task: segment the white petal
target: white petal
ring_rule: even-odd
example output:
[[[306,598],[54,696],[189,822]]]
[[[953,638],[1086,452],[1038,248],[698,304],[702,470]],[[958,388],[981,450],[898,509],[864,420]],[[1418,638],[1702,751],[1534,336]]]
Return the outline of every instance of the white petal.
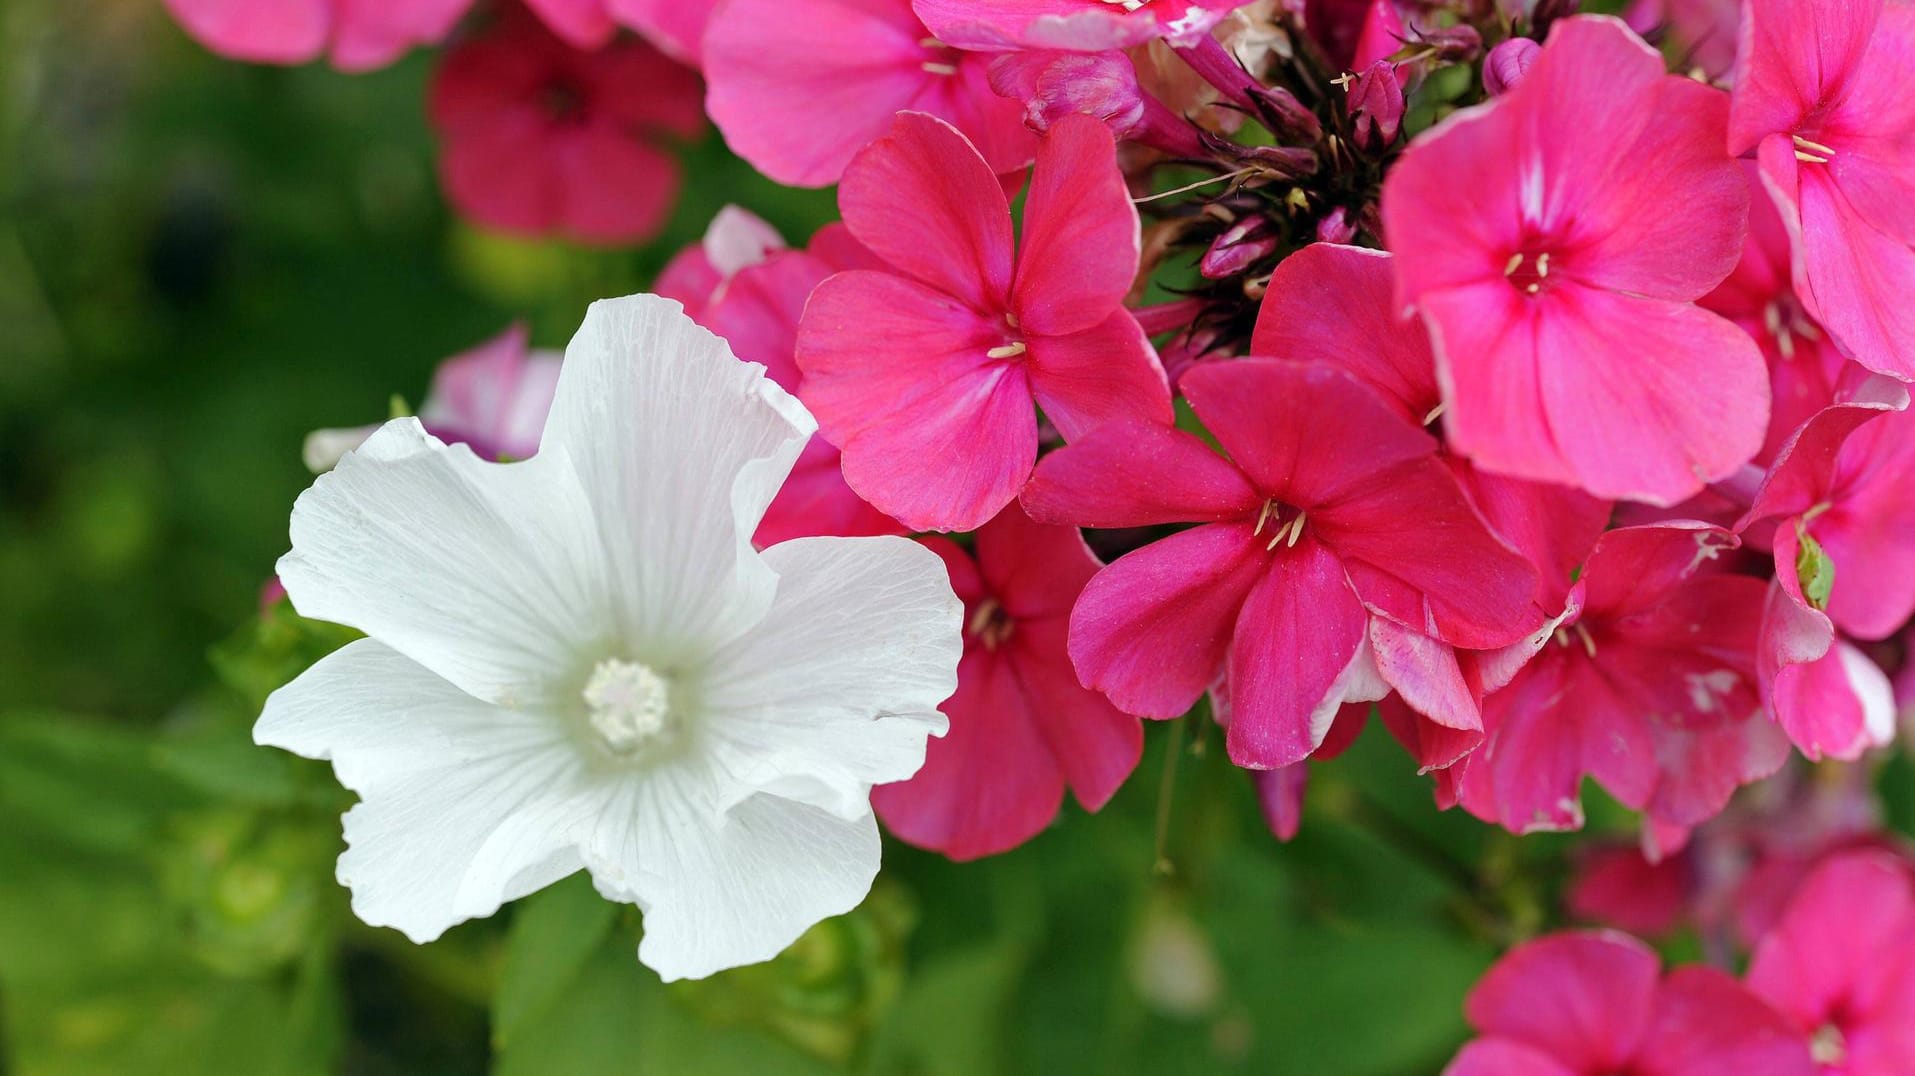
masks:
[[[668,778],[630,784],[627,799],[607,811],[584,856],[599,891],[610,898],[636,902],[646,914],[638,958],[667,980],[704,977],[718,971],[771,959],[817,922],[856,907],[866,895],[880,863],[880,839],[872,814],[848,820],[808,805],[766,795],[751,796],[722,814],[710,810],[712,788],[697,789],[706,780],[681,769]]]
[[[1892,686],[1887,676],[1875,662],[1857,648],[1842,639],[1836,641],[1841,667],[1863,713],[1863,725],[1859,732],[1860,741],[1868,747],[1884,746],[1894,740],[1896,709]]]
[[[568,447],[595,508],[627,643],[654,665],[688,660],[739,634],[761,618],[775,591],[775,578],[751,550],[750,537],[816,424],[797,401],[764,376],[762,366],[739,362],[721,340],[690,320],[678,304],[653,295],[594,302],[566,354],[540,453]]]
[[[299,498],[291,518],[293,549],[278,564],[279,575],[300,614],[357,627],[480,698],[505,704],[536,701],[553,691],[575,690],[579,661],[604,656],[614,629],[590,507],[562,451],[509,466],[481,461],[463,446],[447,447],[410,418],[389,422]]]
[[[430,941],[458,922],[492,914],[502,903],[534,891],[580,868],[574,835],[585,831],[609,792],[584,772],[581,754],[558,718],[481,703],[378,641],[367,639],[347,645],[271,696],[255,729],[255,740],[313,758],[331,760],[341,783],[360,794],[362,801],[344,816],[348,850],[339,858],[338,880],[352,890],[354,912],[369,925],[396,927],[416,942]]]
[[[776,600],[763,622],[712,657],[701,706],[724,766],[736,779],[738,798],[760,790],[802,800],[852,819],[869,812],[869,786],[908,778],[922,766],[927,735],[943,735],[947,723],[937,709],[956,689],[963,611],[941,559],[918,543],[899,537],[797,539],[770,548],[763,556],[779,577]]]

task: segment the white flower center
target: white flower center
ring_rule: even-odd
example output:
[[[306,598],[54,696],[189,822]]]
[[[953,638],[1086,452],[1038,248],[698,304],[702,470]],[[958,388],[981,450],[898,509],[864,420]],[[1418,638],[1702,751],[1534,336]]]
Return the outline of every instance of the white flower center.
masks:
[[[627,754],[656,741],[672,729],[670,684],[665,678],[644,664],[608,658],[597,664],[583,690],[583,697],[589,708],[589,720],[593,729],[615,753]]]

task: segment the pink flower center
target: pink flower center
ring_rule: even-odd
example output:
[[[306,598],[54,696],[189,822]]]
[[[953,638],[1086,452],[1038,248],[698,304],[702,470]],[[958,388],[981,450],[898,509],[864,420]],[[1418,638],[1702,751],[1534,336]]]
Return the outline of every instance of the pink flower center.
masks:
[[[1775,341],[1778,351],[1784,360],[1793,359],[1796,353],[1798,338],[1813,341],[1821,339],[1822,332],[1792,295],[1786,294],[1773,299],[1763,310],[1765,326]]]
[[[1828,1023],[1817,1029],[1810,1038],[1810,1047],[1812,1059],[1820,1065],[1835,1066],[1845,1063],[1847,1052],[1845,1035],[1840,1027],[1833,1023]]]
[[[1505,264],[1504,272],[1512,287],[1527,295],[1538,295],[1551,286],[1551,254],[1547,251],[1524,250],[1512,253]]]
[[[538,97],[540,107],[551,120],[562,122],[582,119],[586,111],[586,96],[579,86],[560,80],[554,80],[541,88]]]
[[[925,37],[918,44],[927,51],[926,57],[921,63],[921,68],[931,74],[942,76],[955,76],[960,68],[950,59],[955,56],[945,44],[934,37]]]
[[[980,641],[988,651],[994,651],[1012,635],[1016,623],[996,600],[986,598],[973,612],[966,626],[966,633]]]
[[[1286,548],[1294,547],[1301,538],[1306,521],[1306,513],[1300,508],[1292,508],[1273,498],[1266,501],[1261,508],[1253,534],[1261,538],[1268,529],[1270,536],[1265,548],[1273,552],[1280,545]]]
[[[1021,336],[1020,325],[1015,315],[1007,312],[1003,318],[1005,334],[1005,343],[988,349],[986,356],[994,360],[1005,361],[1018,359],[1028,353],[1028,346]]]

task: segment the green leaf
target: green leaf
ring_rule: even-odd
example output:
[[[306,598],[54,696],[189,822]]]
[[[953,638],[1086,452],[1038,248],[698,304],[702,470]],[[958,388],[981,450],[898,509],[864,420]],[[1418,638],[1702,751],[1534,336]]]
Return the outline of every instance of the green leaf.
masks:
[[[582,873],[566,879],[523,901],[514,913],[508,936],[499,986],[492,1005],[492,1035],[495,1047],[506,1047],[527,1025],[539,1021],[576,981],[585,965],[601,948],[619,907],[598,894]]]
[[[874,1070],[879,1073],[911,1073],[929,1076],[958,1076],[1002,1070],[1002,1028],[1010,996],[1024,962],[1021,950],[1011,944],[952,953],[915,971],[887,1019],[879,1026],[874,1047]]]

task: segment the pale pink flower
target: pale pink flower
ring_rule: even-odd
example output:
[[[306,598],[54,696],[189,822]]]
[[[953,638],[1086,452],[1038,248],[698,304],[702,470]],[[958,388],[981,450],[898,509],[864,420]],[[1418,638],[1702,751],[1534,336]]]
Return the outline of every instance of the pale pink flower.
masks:
[[[205,47],[223,56],[257,63],[300,64],[328,55],[335,67],[348,71],[360,71],[386,66],[414,47],[435,44],[447,36],[474,0],[387,0],[381,4],[359,0],[163,0],[178,23]]]

